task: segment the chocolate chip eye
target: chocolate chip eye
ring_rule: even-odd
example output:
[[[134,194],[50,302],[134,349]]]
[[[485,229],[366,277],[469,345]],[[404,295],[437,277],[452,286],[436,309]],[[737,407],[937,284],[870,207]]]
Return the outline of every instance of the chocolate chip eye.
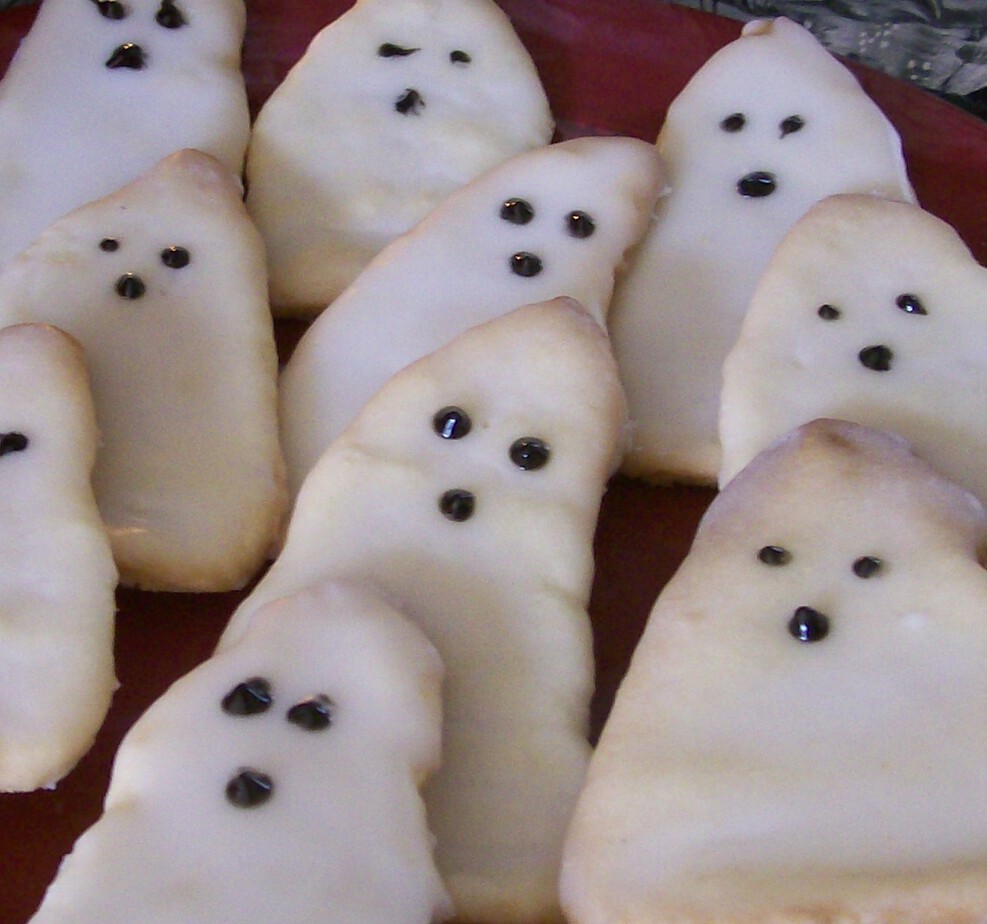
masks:
[[[542,271],[543,267],[541,259],[537,256],[528,252],[522,251],[511,256],[510,263],[512,272],[522,277],[529,278],[537,275]]]
[[[450,61],[455,64],[469,64],[472,60],[470,55],[465,51],[457,49],[450,52],[449,57]]]
[[[326,696],[321,694],[296,704],[289,709],[286,717],[289,722],[307,731],[319,731],[329,727],[332,722],[332,701]]]
[[[140,298],[146,293],[146,286],[141,278],[131,273],[125,273],[118,278],[115,287],[117,294],[123,298],[131,300],[135,300]]]
[[[163,250],[160,255],[162,263],[169,268],[178,269],[186,267],[190,262],[190,253],[186,248],[173,245]]]
[[[7,432],[5,433],[0,433],[0,456],[23,451],[29,446],[29,440],[23,433],[17,432]]]
[[[505,201],[502,205],[500,211],[500,215],[501,219],[517,225],[524,225],[530,222],[534,217],[534,210],[530,203],[523,199],[519,198],[512,198]]]
[[[259,714],[268,710],[272,704],[273,698],[269,681],[260,677],[253,677],[237,685],[225,695],[221,702],[223,711],[233,716],[246,716]]]
[[[786,565],[791,559],[791,553],[784,548],[776,545],[766,545],[759,550],[757,558],[763,563],[774,566]]]
[[[895,303],[897,307],[906,313],[916,315],[927,315],[927,311],[922,302],[917,296],[909,293],[905,293],[898,296]]]
[[[470,418],[462,409],[452,406],[444,408],[436,413],[433,418],[433,428],[438,435],[444,439],[456,440],[466,436],[470,432],[472,425]]]
[[[824,320],[831,321],[839,319],[842,315],[841,310],[832,305],[827,303],[820,306],[817,310],[818,316]]]
[[[788,623],[788,631],[798,641],[808,643],[820,641],[828,635],[830,627],[830,622],[827,616],[808,606],[799,606]]]
[[[377,52],[379,56],[386,58],[397,57],[404,57],[409,56],[419,51],[419,48],[404,47],[393,43],[388,42],[380,45]]]
[[[105,238],[100,241],[99,247],[103,252],[116,252],[119,248],[119,242],[113,238]]]
[[[777,181],[772,173],[761,171],[755,171],[741,178],[737,183],[737,189],[741,196],[748,198],[761,198],[771,195],[777,188]]]
[[[125,43],[115,49],[105,63],[106,67],[112,69],[129,69],[140,70],[146,66],[146,54],[140,46],[134,43]]]
[[[120,20],[126,17],[127,11],[123,3],[118,0],[92,0],[92,1],[103,17],[112,20]]]
[[[804,127],[805,123],[804,119],[798,115],[793,115],[784,119],[779,125],[781,138],[799,131]]]
[[[876,575],[882,570],[883,564],[882,560],[874,556],[862,556],[854,561],[852,567],[853,573],[860,578],[867,579]]]
[[[473,515],[475,508],[475,496],[472,492],[462,489],[452,489],[443,493],[439,500],[439,509],[446,518],[455,522],[462,522],[469,519]]]
[[[273,794],[273,780],[266,774],[251,768],[244,768],[235,776],[229,780],[226,786],[226,799],[238,808],[251,808],[261,805],[270,799]]]
[[[158,24],[165,28],[172,29],[176,29],[186,25],[187,21],[181,11],[172,0],[162,0],[161,4],[156,14],[155,19]]]
[[[575,210],[568,214],[566,218],[566,223],[568,232],[573,238],[583,239],[591,237],[595,230],[595,222],[585,211]]]
[[[541,439],[530,437],[517,439],[510,447],[509,456],[514,465],[525,471],[538,470],[546,465],[550,457],[550,450],[547,444]]]
[[[739,112],[729,115],[720,121],[720,128],[727,132],[734,133],[743,129],[746,124],[746,118],[742,113]]]

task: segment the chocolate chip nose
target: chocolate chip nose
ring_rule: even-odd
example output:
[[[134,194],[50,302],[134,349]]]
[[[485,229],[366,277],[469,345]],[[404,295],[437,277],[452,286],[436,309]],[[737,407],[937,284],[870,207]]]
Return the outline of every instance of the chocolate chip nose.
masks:
[[[125,43],[115,49],[105,63],[106,67],[113,69],[123,68],[139,70],[146,66],[146,54],[140,46],[134,43]]]
[[[761,198],[771,194],[777,189],[777,182],[775,177],[772,173],[763,171],[754,171],[741,178],[737,183],[737,190],[740,195],[746,198]]]
[[[829,618],[824,614],[809,606],[799,606],[794,612],[788,623],[788,631],[796,639],[801,642],[815,642],[825,638],[829,631]]]
[[[146,286],[141,278],[131,273],[126,273],[119,277],[115,286],[115,290],[120,297],[131,300],[140,298],[145,294]]]
[[[395,107],[396,111],[403,115],[419,115],[425,104],[424,100],[419,92],[413,88],[408,88],[398,99],[395,103]]]
[[[888,347],[884,345],[874,345],[863,348],[858,354],[858,358],[861,364],[871,370],[880,372],[889,371],[891,368],[894,356],[892,350]]]

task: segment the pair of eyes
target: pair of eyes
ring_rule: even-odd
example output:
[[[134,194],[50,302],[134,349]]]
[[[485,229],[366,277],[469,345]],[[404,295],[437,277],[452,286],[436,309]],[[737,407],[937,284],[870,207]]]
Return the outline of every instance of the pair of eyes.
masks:
[[[154,17],[156,22],[163,27],[169,29],[177,29],[187,24],[187,19],[174,0],[162,0]],[[103,17],[112,20],[122,20],[127,18],[132,10],[121,0],[91,0]]]
[[[871,555],[865,555],[854,559],[851,565],[851,571],[857,578],[868,579],[878,576],[885,570],[886,564],[881,558]],[[793,560],[793,555],[787,548],[777,545],[765,545],[758,552],[757,557],[760,562],[771,567],[779,567],[787,565]]]
[[[745,129],[749,122],[748,117],[743,112],[734,112],[721,119],[719,126],[723,131],[732,134],[737,133]],[[779,136],[783,138],[802,130],[806,124],[805,118],[797,114],[792,114],[781,120],[778,124]]]
[[[903,293],[896,298],[894,303],[896,308],[909,315],[920,316],[926,316],[928,312],[921,299],[912,293]],[[842,309],[835,305],[827,303],[818,307],[817,314],[820,318],[826,321],[832,321],[839,320],[843,315]]]
[[[272,685],[268,680],[262,677],[252,677],[233,687],[221,700],[221,707],[226,714],[237,717],[251,716],[266,713],[274,706],[275,700]],[[288,722],[307,731],[320,731],[329,727],[333,722],[334,704],[326,694],[317,694],[302,700],[290,706],[284,715]]]
[[[163,265],[172,269],[180,269],[188,266],[191,261],[191,255],[188,249],[179,245],[170,245],[160,251],[159,258]],[[120,242],[114,238],[107,237],[102,239],[99,244],[99,249],[104,252],[115,253],[120,249]]]
[[[422,50],[417,47],[403,46],[389,42],[379,45],[377,52],[378,56],[385,58],[400,58],[412,56]],[[469,53],[461,49],[454,49],[448,53],[449,60],[453,65],[466,66],[471,63],[472,57]]]
[[[508,457],[513,464],[523,471],[531,471],[541,469],[549,462],[551,451],[546,441],[538,437],[524,436],[513,441],[508,450]],[[472,430],[472,422],[467,412],[456,406],[446,406],[433,415],[432,426],[436,435],[445,440],[458,440],[467,437]]]
[[[531,222],[536,216],[535,209],[528,200],[518,197],[512,197],[502,203],[499,214],[501,219],[509,223],[523,226]],[[566,214],[564,218],[565,231],[572,237],[578,239],[585,239],[590,237],[595,233],[596,227],[595,221],[589,213],[580,209],[574,209]]]

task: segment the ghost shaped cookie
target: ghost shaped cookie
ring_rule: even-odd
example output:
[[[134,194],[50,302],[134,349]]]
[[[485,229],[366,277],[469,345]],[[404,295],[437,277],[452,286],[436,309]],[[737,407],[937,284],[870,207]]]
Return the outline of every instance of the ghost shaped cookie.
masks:
[[[523,307],[471,330],[392,377],[321,458],[300,492],[281,555],[233,617],[221,644],[234,644],[266,601],[335,576],[374,583],[416,621],[437,648],[446,667],[443,765],[426,789],[426,802],[437,841],[437,861],[462,920],[541,922],[558,916],[557,876],[563,835],[588,762],[588,705],[593,686],[592,637],[586,608],[593,574],[592,542],[601,496],[624,448],[624,401],[605,331],[591,315],[567,298]]]
[[[312,317],[332,301],[385,245],[417,223],[448,194],[501,161],[550,141],[554,124],[537,71],[505,14],[492,0],[361,0],[322,31],[262,108],[252,130],[247,163],[247,206],[268,244],[272,306],[276,314]]]
[[[713,502],[679,571],[658,598],[598,745],[567,841],[562,886],[564,906],[572,924],[628,922],[820,924],[835,921],[884,923],[978,921],[987,905],[987,683],[983,667],[987,654],[987,517],[980,502],[917,459],[899,437],[844,422],[821,420],[787,435],[751,463]]]
[[[239,181],[215,160],[200,152],[186,151],[170,156],[132,184],[59,220],[0,273],[0,324],[42,320],[67,330],[86,350],[102,443],[94,475],[96,494],[124,582],[155,590],[217,591],[242,586],[262,565],[280,535],[286,497],[276,421],[276,351],[267,300],[263,245],[242,204]]]
[[[117,575],[109,542],[93,496],[91,477],[98,437],[84,359],[78,344],[58,329],[42,325],[16,325],[0,331],[0,678],[0,791],[26,791],[53,785],[70,771],[90,747],[108,709],[115,686],[113,648]]]
[[[389,245],[303,335],[281,378],[280,400],[283,444],[293,494],[321,453],[380,387],[400,369],[453,339],[459,332],[527,304],[563,295],[577,299],[603,324],[617,271],[623,264],[625,253],[643,234],[663,182],[657,153],[651,145],[633,138],[597,137],[571,140],[517,155],[454,193],[409,232]]]
[[[725,363],[721,414],[722,478],[726,482],[763,448],[793,427],[820,416],[843,418],[905,435],[915,451],[952,479],[987,501],[987,428],[977,398],[987,392],[987,270],[977,264],[959,236],[948,224],[916,206],[867,196],[835,196],[818,204],[792,228],[773,256],[757,288],[737,342]]]
[[[243,0],[43,0],[32,28],[23,41],[0,84],[0,174],[5,178],[0,191],[0,267],[31,242],[52,222],[74,208],[104,196],[137,178],[162,158],[181,148],[197,148],[218,158],[231,172],[240,172],[249,134],[249,114],[239,55],[246,21]]]
[[[424,924],[447,917],[448,900],[435,869],[419,787],[439,760],[441,665],[432,645],[397,611],[363,589],[331,584],[307,589],[265,606],[238,644],[209,659],[172,685],[129,730],[117,753],[102,816],[83,834],[65,859],[31,924],[68,924],[99,920],[106,924],[192,922],[215,924],[252,920],[302,924],[318,921],[374,922],[391,921]]]
[[[757,279],[782,236],[811,205],[827,195],[844,192],[880,193],[892,198],[912,199],[897,133],[852,75],[803,28],[784,18],[746,24],[740,38],[720,50],[697,72],[671,105],[656,143],[667,169],[670,193],[661,200],[653,226],[614,295],[609,324],[635,427],[635,437],[624,467],[627,473],[661,481],[715,483],[721,461],[717,426],[722,364],[737,335]]]

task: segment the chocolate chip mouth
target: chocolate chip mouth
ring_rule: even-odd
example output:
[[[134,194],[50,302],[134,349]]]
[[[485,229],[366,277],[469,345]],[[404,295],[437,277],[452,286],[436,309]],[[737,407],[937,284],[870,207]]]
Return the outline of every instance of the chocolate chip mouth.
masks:
[[[737,181],[737,191],[743,198],[762,198],[770,195],[777,190],[777,180],[773,173],[765,171],[754,171],[747,174]]]
[[[424,99],[418,90],[413,88],[407,88],[401,96],[395,101],[395,110],[402,115],[420,115],[425,106]]]
[[[858,354],[858,359],[863,366],[873,371],[884,372],[891,370],[894,359],[893,351],[885,345],[879,344],[863,348]]]

